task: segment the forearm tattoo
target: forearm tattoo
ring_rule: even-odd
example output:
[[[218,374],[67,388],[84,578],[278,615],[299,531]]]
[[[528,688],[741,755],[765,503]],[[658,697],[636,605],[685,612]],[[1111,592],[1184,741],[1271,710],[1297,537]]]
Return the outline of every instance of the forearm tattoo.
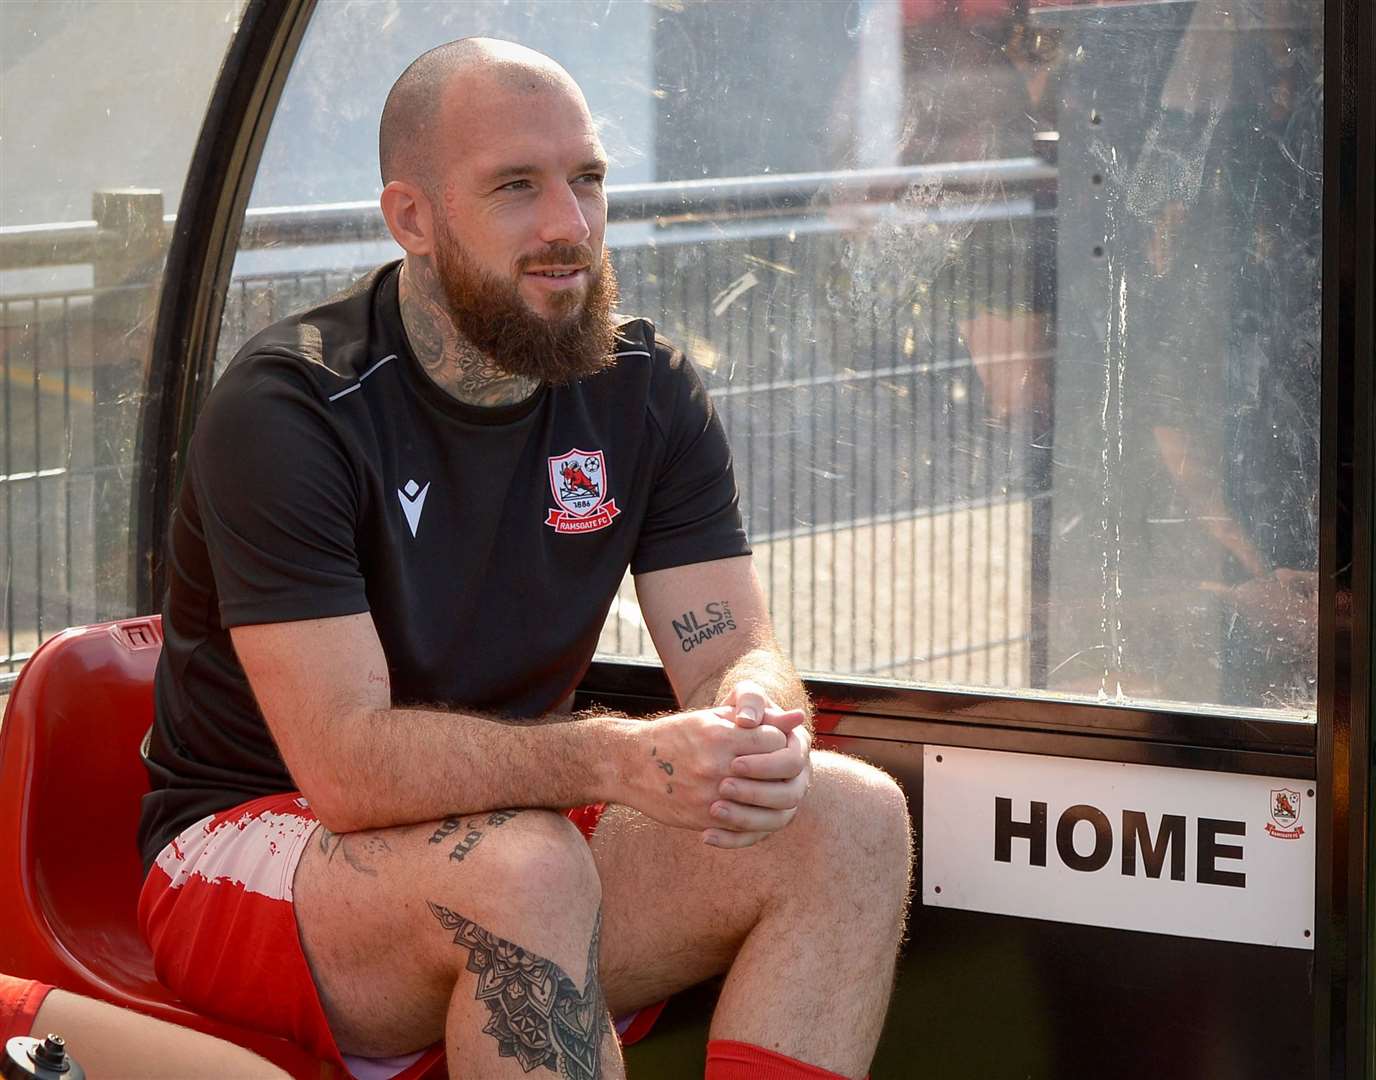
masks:
[[[454,932],[453,942],[469,951],[466,970],[477,975],[476,1000],[484,1002],[491,1016],[482,1031],[497,1041],[500,1058],[516,1058],[525,1073],[541,1067],[568,1080],[595,1080],[600,1077],[601,1044],[610,1027],[606,1004],[597,975],[601,912],[597,914],[590,943],[584,989],[580,993],[559,965],[500,937],[432,900],[427,907],[445,930]]]
[[[682,650],[686,653],[720,635],[736,630],[737,626],[727,601],[721,600],[706,603],[700,612],[690,609],[670,622]]]

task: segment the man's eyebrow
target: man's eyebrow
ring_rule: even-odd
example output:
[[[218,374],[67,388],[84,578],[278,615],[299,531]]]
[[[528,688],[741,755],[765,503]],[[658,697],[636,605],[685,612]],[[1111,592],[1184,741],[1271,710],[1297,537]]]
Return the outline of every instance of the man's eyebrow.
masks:
[[[540,167],[533,164],[513,164],[498,168],[484,176],[483,183],[496,185],[512,180],[526,177],[537,174],[541,171]],[[590,172],[606,173],[609,162],[600,158],[589,158],[575,167],[573,172],[578,175]]]

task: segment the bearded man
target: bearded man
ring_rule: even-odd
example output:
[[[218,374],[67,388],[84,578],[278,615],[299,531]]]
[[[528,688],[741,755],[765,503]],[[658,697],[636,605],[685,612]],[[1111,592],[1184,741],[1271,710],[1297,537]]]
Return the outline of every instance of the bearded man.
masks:
[[[805,690],[776,646],[740,519],[727,442],[693,367],[643,320],[614,320],[615,280],[604,246],[606,160],[581,91],[553,60],[510,43],[465,38],[421,56],[393,86],[381,120],[382,214],[406,258],[372,273],[349,292],[252,338],[214,389],[194,435],[170,540],[172,558],[140,843],[150,870],[139,911],[161,978],[195,1008],[297,1040],[342,1070],[342,1056],[398,1057],[443,1039],[453,1077],[517,1077],[540,1067],[572,1078],[624,1076],[615,1020],[641,1028],[668,994],[725,973],[709,1043],[709,1078],[863,1076],[881,1031],[908,896],[911,846],[905,798],[889,777],[859,761],[812,750]],[[648,720],[568,711],[626,567],[682,711]]]

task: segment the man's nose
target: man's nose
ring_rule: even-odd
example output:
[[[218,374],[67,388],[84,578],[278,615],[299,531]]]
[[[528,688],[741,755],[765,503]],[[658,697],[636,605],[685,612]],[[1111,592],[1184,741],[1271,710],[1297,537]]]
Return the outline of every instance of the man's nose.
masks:
[[[541,207],[540,238],[545,243],[583,244],[592,234],[582,206],[572,186],[565,183],[554,185],[546,191]]]

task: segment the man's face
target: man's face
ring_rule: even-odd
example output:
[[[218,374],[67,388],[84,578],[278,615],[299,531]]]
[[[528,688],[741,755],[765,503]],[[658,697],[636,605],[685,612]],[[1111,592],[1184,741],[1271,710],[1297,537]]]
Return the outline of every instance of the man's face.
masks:
[[[455,78],[442,98],[439,146],[435,147],[436,262],[457,265],[459,251],[469,268],[508,285],[531,312],[556,323],[576,316],[586,303],[603,264],[606,205],[604,189],[605,157],[584,103],[571,87],[532,78],[503,81],[480,73]]]
[[[540,314],[523,300],[519,283],[490,273],[479,265],[462,244],[437,222],[435,245],[435,267],[444,292],[449,315],[460,334],[504,372],[560,386],[597,372],[611,363],[616,329],[611,313],[617,299],[617,279],[604,249],[599,266],[592,265],[587,245],[557,245],[544,249],[538,265],[549,265],[552,258],[560,265],[584,265],[587,288],[558,290],[548,301],[556,313]]]

